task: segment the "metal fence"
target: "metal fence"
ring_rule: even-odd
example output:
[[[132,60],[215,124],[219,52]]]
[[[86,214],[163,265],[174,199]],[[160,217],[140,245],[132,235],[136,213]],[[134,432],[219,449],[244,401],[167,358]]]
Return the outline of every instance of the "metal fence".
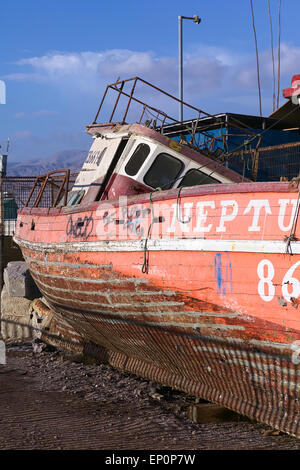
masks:
[[[13,197],[15,200],[18,208],[22,208],[26,203],[36,180],[36,176],[17,177],[13,176],[7,176],[3,178],[2,188],[3,192],[3,197],[6,198]],[[62,176],[57,176],[54,181],[55,185],[50,185],[46,186],[39,207],[51,207],[54,197],[55,197],[57,188],[59,188],[62,178]],[[74,184],[77,174],[71,174],[69,182],[69,188]],[[38,182],[36,189],[36,193],[38,193],[42,186],[42,182]],[[29,203],[30,208],[33,204],[35,200],[34,194]]]
[[[300,142],[292,143],[260,148],[252,150],[238,152],[226,155],[224,158],[226,165],[231,169],[254,181],[278,181],[282,179],[291,180],[299,175],[300,167]]]
[[[3,178],[2,185],[3,195],[4,199],[12,197],[15,199],[18,209],[24,206],[30,193],[32,187],[36,178],[35,176],[29,177],[13,177],[7,176]]]
[[[16,210],[25,206],[30,194],[36,180],[36,176],[27,176],[23,177],[17,176],[7,176],[2,179],[2,186],[4,205],[4,219],[3,234],[6,236],[12,236],[15,229],[15,226],[17,214]],[[54,184],[46,186],[40,202],[39,207],[51,207],[61,182],[62,177],[58,175],[54,182]],[[35,191],[35,193],[29,202],[28,206],[32,207],[35,200],[35,195],[37,195],[42,186],[42,182],[38,182]],[[70,189],[75,181],[77,174],[70,174],[69,187]],[[8,202],[12,201],[11,204]]]

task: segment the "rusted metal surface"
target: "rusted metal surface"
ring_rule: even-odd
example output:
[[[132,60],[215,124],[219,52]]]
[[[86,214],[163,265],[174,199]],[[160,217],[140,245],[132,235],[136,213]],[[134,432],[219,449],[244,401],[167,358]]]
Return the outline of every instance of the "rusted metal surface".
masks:
[[[37,177],[31,191],[25,204],[25,208],[29,206],[31,199],[36,189],[36,188],[40,186],[40,189],[37,195],[33,204],[33,207],[38,207],[40,203],[46,188],[47,184],[56,186],[57,192],[53,201],[52,208],[56,206],[63,191],[64,193],[64,207],[67,203],[67,199],[69,184],[70,170],[66,169],[67,170],[55,170],[43,175]],[[62,173],[63,174],[59,188],[55,183],[55,176],[53,182],[53,175],[57,176]]]
[[[27,176],[23,177],[19,176],[6,176],[3,180],[3,192],[10,197],[14,197],[19,209],[25,206],[37,178],[36,176]],[[46,187],[39,206],[46,207],[52,207],[54,200],[54,196],[60,188],[63,177],[63,175],[56,174]],[[41,188],[41,182],[39,182],[33,195],[28,203],[28,207],[32,207]],[[77,176],[77,173],[72,173],[69,180],[70,184],[74,182]]]
[[[120,97],[128,98],[124,110],[120,121],[122,124],[126,124],[126,119],[131,106],[132,102],[141,107],[142,109],[139,119],[136,120],[140,125],[145,114],[152,117],[147,120],[147,125],[150,125],[155,129],[163,133],[165,124],[175,124],[180,122],[175,118],[170,116],[165,112],[158,109],[144,102],[136,96],[136,90],[137,84],[141,85],[153,92],[158,93],[164,97],[179,103],[188,108],[188,110],[196,113],[195,126],[191,127],[187,124],[183,124],[182,132],[187,133],[191,138],[190,145],[200,149],[200,148],[195,141],[195,135],[197,124],[199,121],[200,117],[208,117],[215,120],[214,116],[181,100],[152,84],[138,77],[136,77],[126,80],[118,81],[107,86],[94,120],[92,126],[96,124],[99,115],[108,93],[111,90],[117,93],[113,109],[108,124],[110,125],[114,125],[112,121],[119,104]],[[211,140],[211,137],[202,130],[196,130],[206,136]],[[125,91],[126,85],[130,87],[129,90]],[[214,138],[212,141],[212,146],[213,144]]]
[[[135,118],[136,123],[151,127],[162,134],[170,132],[170,128],[173,128],[173,136],[179,139],[185,139],[185,143],[194,148],[200,152],[202,151],[216,159],[225,158],[229,155],[232,157],[232,152],[228,148],[228,139],[233,136],[248,138],[238,147],[246,151],[246,140],[253,143],[257,133],[250,124],[246,125],[234,116],[228,118],[224,127],[220,122],[220,115],[212,115],[183,101],[148,82],[138,77],[134,77],[129,79],[115,82],[107,86],[96,115],[92,125],[87,126],[88,130],[92,127],[97,125],[97,121],[105,101],[110,91],[115,92],[116,96],[111,115],[106,125],[113,126],[117,124],[126,124],[126,119],[133,102],[141,110],[139,116]],[[180,103],[188,108],[189,113],[195,113],[196,117],[182,122],[166,113],[146,103],[137,97],[137,88],[141,89],[141,86],[147,88],[147,92],[152,92],[152,101],[155,102],[155,93],[158,93],[172,102]],[[120,123],[112,122],[117,109],[119,109],[120,117]],[[220,127],[220,134],[216,136],[209,133],[208,131],[217,127]],[[260,147],[261,141],[261,137],[257,139],[256,150]],[[276,128],[276,123],[272,121],[271,128]],[[199,135],[203,136],[203,141],[199,140]],[[120,105],[120,96],[124,98]],[[206,119],[211,120],[208,126]],[[254,178],[256,171],[254,167]],[[136,108],[131,110],[136,112]],[[100,127],[104,124],[98,124]],[[258,152],[255,157],[259,156]],[[237,129],[236,133],[233,129]]]
[[[179,102],[191,109],[208,117],[213,117],[213,116],[183,101],[182,101],[163,90],[148,82],[144,80],[139,77],[134,77],[132,78],[116,82],[109,85],[107,87],[93,122],[94,125],[97,121],[98,117],[107,94],[108,90],[111,89],[118,93],[114,111],[118,103],[120,95],[123,95],[129,98],[122,121],[125,122],[127,113],[130,105],[130,101],[134,101],[147,107],[155,112],[161,113],[162,112],[144,103],[139,100],[134,96],[134,92],[137,82],[139,82],[168,97],[177,102]],[[129,94],[123,90],[124,84],[129,82],[133,82]],[[165,113],[162,113],[172,121],[174,122],[178,122],[178,120],[167,116]],[[114,113],[113,113],[109,122],[113,122],[112,121]]]

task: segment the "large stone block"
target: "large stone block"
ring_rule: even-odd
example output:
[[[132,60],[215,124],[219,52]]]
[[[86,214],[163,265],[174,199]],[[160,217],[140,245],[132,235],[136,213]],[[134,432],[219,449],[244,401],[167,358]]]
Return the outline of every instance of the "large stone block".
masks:
[[[12,297],[23,297],[29,299],[33,299],[41,296],[40,292],[35,283],[30,273],[26,263],[23,261],[12,261],[14,262],[9,262],[7,266],[4,270],[4,282],[7,288],[8,295]]]
[[[32,301],[26,298],[18,297],[11,297],[8,293],[6,286],[4,284],[1,294],[1,315],[0,319],[1,323],[1,334],[4,339],[12,338],[19,339],[28,339],[32,338],[32,329],[30,315]]]

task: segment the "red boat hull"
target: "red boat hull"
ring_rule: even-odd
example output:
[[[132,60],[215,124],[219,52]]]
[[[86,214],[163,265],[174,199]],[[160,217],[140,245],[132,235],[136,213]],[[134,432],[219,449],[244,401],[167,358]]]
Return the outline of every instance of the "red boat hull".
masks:
[[[23,209],[19,214],[15,238],[20,245],[33,277],[55,314],[58,332],[62,337],[71,339],[85,350],[104,358],[112,365],[223,405],[295,436],[300,437],[299,408],[300,390],[298,356],[298,342],[300,338],[300,320],[298,306],[300,299],[300,251],[297,239],[298,193],[285,183],[264,184],[214,185],[210,187],[183,189],[178,199],[178,190],[145,195],[118,202],[93,204],[80,208],[42,209]]]

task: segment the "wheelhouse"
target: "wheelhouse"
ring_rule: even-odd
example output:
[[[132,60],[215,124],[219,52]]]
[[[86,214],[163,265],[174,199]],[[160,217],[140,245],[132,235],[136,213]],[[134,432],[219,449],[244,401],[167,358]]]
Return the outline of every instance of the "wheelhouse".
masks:
[[[117,129],[101,129],[101,135],[94,126],[91,131],[94,137],[94,142],[83,166],[73,186],[72,191],[85,191],[83,201],[87,202],[114,199],[124,195],[135,195],[156,190],[167,190],[173,188],[206,184],[241,182],[243,177],[226,168],[218,162],[198,153],[185,144],[181,144],[159,134],[153,130],[136,124],[132,126],[121,126]]]

